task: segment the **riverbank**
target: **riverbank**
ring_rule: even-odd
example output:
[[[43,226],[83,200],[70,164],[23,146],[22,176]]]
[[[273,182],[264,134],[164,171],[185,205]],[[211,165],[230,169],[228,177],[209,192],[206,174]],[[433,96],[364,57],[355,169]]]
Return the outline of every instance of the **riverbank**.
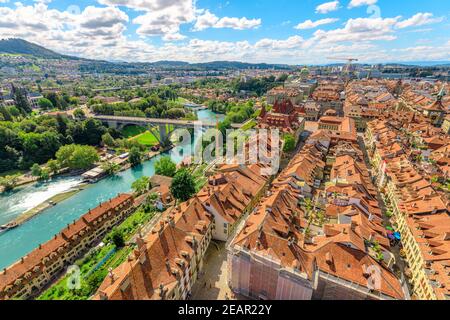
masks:
[[[101,202],[105,202],[121,193],[130,193],[132,183],[143,176],[151,176],[155,174],[155,163],[163,156],[169,156],[178,165],[185,157],[176,152],[167,152],[158,156],[154,154],[150,155],[151,160],[145,161],[141,165],[119,172],[115,175],[107,176],[89,187],[54,206],[48,208],[19,227],[0,234],[0,270],[10,265],[43,243],[49,240],[56,234],[91,208],[95,208]],[[36,187],[27,186],[25,190],[19,190],[0,196],[0,216],[3,220],[2,224],[8,223],[22,213],[34,207],[41,202],[60,192],[68,190],[79,185],[80,179],[73,178],[66,181],[62,178],[57,178],[63,180],[55,185],[59,190],[54,190],[53,183],[37,183]],[[211,120],[217,116],[208,110],[198,112],[199,119]],[[34,205],[26,205],[30,202]],[[51,193],[49,197],[45,195]]]
[[[49,208],[55,206],[64,201],[70,198],[81,191],[85,189],[90,185],[84,183],[68,191],[63,192],[56,195],[45,201],[33,208],[25,212],[15,219],[6,225],[7,228],[17,227],[28,221],[37,215]]]
[[[10,222],[5,225],[6,229],[11,229],[19,226],[33,218],[47,209],[56,206],[60,203],[72,197],[81,191],[85,190],[87,188],[93,184],[86,183],[82,183],[74,188],[57,194],[36,206],[29,210],[21,214],[16,218]],[[162,153],[166,152],[170,150],[170,148],[155,152],[149,152],[144,155],[144,160],[148,161]],[[119,171],[120,172],[126,171],[131,168],[131,164],[124,162]],[[106,175],[102,178],[110,177],[112,175]]]

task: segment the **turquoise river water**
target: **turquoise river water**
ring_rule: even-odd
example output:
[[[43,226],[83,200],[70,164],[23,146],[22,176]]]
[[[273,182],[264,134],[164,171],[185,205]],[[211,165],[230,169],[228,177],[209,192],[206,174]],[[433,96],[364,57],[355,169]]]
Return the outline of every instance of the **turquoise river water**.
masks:
[[[7,267],[43,243],[49,240],[69,223],[79,218],[90,209],[95,207],[120,193],[129,192],[134,181],[143,176],[154,176],[154,164],[162,156],[158,156],[137,167],[122,172],[115,176],[108,177],[92,185],[68,199],[46,210],[17,228],[0,234],[0,269]],[[81,179],[77,177],[59,178],[46,183],[39,183],[21,188],[13,192],[0,195],[0,224],[7,223],[22,213],[57,194],[70,189],[80,183]],[[223,120],[223,115],[218,115],[208,110],[198,111],[199,120],[219,121]],[[172,159],[178,163],[182,161],[182,157],[175,156],[173,152],[168,152]]]

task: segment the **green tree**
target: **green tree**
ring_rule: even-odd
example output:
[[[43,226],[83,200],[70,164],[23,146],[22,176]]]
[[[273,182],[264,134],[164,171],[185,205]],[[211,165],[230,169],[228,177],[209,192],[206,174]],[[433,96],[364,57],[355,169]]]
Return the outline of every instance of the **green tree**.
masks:
[[[133,167],[134,166],[141,164],[142,160],[142,155],[140,150],[138,147],[134,147],[130,150],[129,157],[129,161]]]
[[[118,230],[115,230],[112,235],[111,238],[113,243],[116,247],[117,248],[121,248],[125,246],[125,241],[123,233]]]
[[[38,105],[41,109],[46,110],[50,110],[54,108],[54,107],[52,103],[49,99],[45,98],[42,98],[38,100]]]
[[[155,173],[159,175],[170,177],[174,177],[176,173],[176,166],[175,162],[173,162],[171,158],[166,156],[159,159],[155,164]]]
[[[11,88],[11,93],[12,93],[15,104],[24,114],[29,114],[32,110],[30,104],[28,100],[26,90],[23,88],[19,88],[12,85]]]
[[[83,119],[85,118],[85,114],[83,110],[79,108],[78,108],[74,110],[73,114],[76,119]]]
[[[107,162],[103,164],[102,165],[102,169],[106,171],[105,172],[109,174],[109,175],[113,175],[120,171],[120,165],[114,162]]]
[[[178,200],[182,201],[186,201],[190,199],[194,195],[196,191],[195,186],[195,182],[192,175],[185,169],[180,169],[175,175],[172,182],[170,189],[173,196]]]
[[[95,148],[91,146],[87,146],[77,145],[72,144],[61,147],[56,154],[56,158],[62,167],[67,167],[74,170],[81,169],[87,169],[91,167],[98,161],[99,161],[99,157]]]
[[[114,139],[109,132],[106,132],[102,137],[102,143],[106,146],[110,147],[114,147],[116,144]]]
[[[286,134],[284,137],[284,143],[285,141],[284,148],[284,152],[290,152],[294,150],[296,146],[295,136],[294,138],[294,136],[290,134]]]
[[[47,168],[42,168],[41,172],[39,176],[39,180],[48,180],[50,177],[50,170]]]
[[[36,177],[40,177],[42,173],[42,169],[39,164],[35,163],[31,168],[31,172],[32,176]]]
[[[144,193],[149,189],[150,185],[150,179],[151,178],[144,176],[135,181],[132,185],[132,189],[135,193],[140,195]]]
[[[4,191],[8,191],[14,189],[17,185],[19,177],[18,173],[17,175],[9,175],[4,177],[0,177],[0,187],[1,185],[4,189]]]
[[[58,161],[52,159],[47,162],[47,166],[52,174],[57,174],[60,168]]]

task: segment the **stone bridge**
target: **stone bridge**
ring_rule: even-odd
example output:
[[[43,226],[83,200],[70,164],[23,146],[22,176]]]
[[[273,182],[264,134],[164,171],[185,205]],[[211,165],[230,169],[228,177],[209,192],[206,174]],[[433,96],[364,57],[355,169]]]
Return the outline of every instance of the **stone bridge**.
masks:
[[[216,123],[201,121],[178,120],[172,119],[157,119],[149,118],[131,117],[115,116],[93,115],[92,118],[96,119],[106,124],[112,128],[120,128],[129,125],[134,125],[146,127],[159,127],[160,141],[165,141],[169,138],[170,132],[168,125],[172,127],[174,130],[180,128],[200,128],[200,127],[208,129],[209,128],[214,128],[218,125]]]

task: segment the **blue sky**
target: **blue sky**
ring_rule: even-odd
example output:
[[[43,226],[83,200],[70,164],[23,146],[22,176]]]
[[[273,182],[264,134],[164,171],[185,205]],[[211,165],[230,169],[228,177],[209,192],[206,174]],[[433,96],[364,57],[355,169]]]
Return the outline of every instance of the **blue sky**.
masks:
[[[11,0],[0,0],[0,38],[19,37],[38,43],[59,52],[92,58],[133,61],[180,60],[188,61],[237,60],[241,61],[300,64],[325,63],[328,56],[354,56],[365,62],[409,61],[426,60],[450,60],[450,1],[442,0],[256,0],[85,0],[78,1],[60,0],[30,0],[18,2]]]

